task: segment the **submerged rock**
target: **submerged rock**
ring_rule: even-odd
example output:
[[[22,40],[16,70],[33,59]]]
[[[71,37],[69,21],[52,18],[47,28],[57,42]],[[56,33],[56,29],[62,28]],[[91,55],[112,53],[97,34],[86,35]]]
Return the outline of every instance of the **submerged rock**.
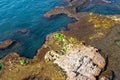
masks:
[[[0,44],[0,50],[6,49],[7,48],[13,45],[16,41],[14,40],[6,40],[1,43]]]
[[[30,32],[31,31],[27,29],[24,29],[16,31],[22,34],[26,34]]]

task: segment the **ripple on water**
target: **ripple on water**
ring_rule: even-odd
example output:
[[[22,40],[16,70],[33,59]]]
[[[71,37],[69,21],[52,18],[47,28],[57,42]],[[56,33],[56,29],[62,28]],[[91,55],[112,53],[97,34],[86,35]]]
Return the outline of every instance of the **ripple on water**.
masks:
[[[65,26],[69,23],[73,21],[73,20],[69,18],[64,15],[60,15],[55,17],[56,18],[48,19],[43,18],[44,13],[45,13],[50,10],[56,7],[57,6],[61,5],[65,5],[68,3],[64,3],[60,0],[0,0],[0,41],[2,41],[8,39],[14,39],[18,41],[19,43],[14,46],[16,47],[12,47],[9,49],[4,50],[6,51],[0,51],[0,57],[2,57],[6,55],[10,52],[18,52],[21,56],[30,57],[28,58],[33,58],[37,50],[43,43],[45,39],[46,35],[52,32],[58,31],[62,28],[61,27]],[[99,13],[105,13],[103,12],[107,10],[103,7],[100,7],[101,10],[97,11],[95,7],[91,7],[89,4],[88,8],[81,9],[82,12],[87,11],[97,12],[102,11]],[[120,10],[119,10],[115,8],[113,9],[108,7],[107,9],[109,11],[105,14],[109,14],[110,12],[119,13]],[[26,34],[22,34],[17,31],[22,29],[26,29],[30,31],[30,32]]]

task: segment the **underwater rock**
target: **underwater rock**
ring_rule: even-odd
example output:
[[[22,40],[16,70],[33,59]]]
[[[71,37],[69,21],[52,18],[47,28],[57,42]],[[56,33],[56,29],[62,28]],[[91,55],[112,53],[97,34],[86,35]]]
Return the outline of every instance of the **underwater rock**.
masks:
[[[96,76],[98,76],[101,71],[101,69],[103,69],[105,65],[105,60],[100,54],[96,48],[89,46],[84,46],[80,48],[72,48],[66,53],[68,54],[63,55],[59,58],[58,58],[53,62],[59,65],[57,66],[59,66],[66,72],[67,76],[67,80],[96,80]]]
[[[23,34],[25,34],[30,32],[31,31],[27,29],[24,29],[16,31]]]
[[[17,42],[14,40],[6,40],[1,43],[0,44],[0,50],[6,49],[7,48],[11,46],[15,43]]]

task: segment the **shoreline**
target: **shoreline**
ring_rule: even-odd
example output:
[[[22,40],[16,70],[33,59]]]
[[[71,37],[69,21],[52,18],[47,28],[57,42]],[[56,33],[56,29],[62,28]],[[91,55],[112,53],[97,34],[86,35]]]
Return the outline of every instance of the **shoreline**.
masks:
[[[60,30],[62,31],[52,33],[47,35],[45,40],[41,48],[38,49],[36,54],[33,59],[25,58],[26,57],[21,57],[16,53],[12,53],[8,55],[0,60],[1,68],[1,72],[0,77],[5,80],[8,78],[7,75],[9,76],[9,80],[10,79],[16,80],[37,79],[58,80],[65,80],[66,78],[69,80],[73,80],[81,78],[95,80],[99,77],[99,80],[104,80],[108,78],[110,78],[110,80],[115,79],[120,79],[119,76],[120,69],[119,68],[120,65],[118,63],[120,60],[119,58],[120,54],[119,55],[120,49],[119,51],[120,45],[120,38],[119,34],[120,30],[120,23],[119,25],[120,20],[120,16],[118,14],[117,16],[113,15],[101,15],[93,13],[81,12],[83,13],[78,13],[73,9],[77,8],[75,6],[72,8],[66,8],[62,7],[60,8],[56,8],[50,11],[44,15],[46,18],[50,18],[50,17],[55,15],[64,14],[71,18],[73,18],[78,21],[76,21],[67,25],[68,31]],[[87,65],[88,65],[86,69],[86,66],[82,68],[79,64],[74,61],[72,63],[73,58],[74,59],[81,61],[83,64],[81,64],[82,66]],[[65,68],[67,67],[71,67],[72,65],[72,68],[73,72],[71,74],[71,69]],[[77,65],[77,66],[79,70],[76,70],[76,67],[73,67],[73,65]],[[27,33],[23,29],[22,33]],[[75,76],[77,72],[79,73],[77,77]],[[88,67],[90,70],[88,70],[87,69],[87,73],[85,72]],[[70,61],[66,61],[67,57]],[[91,70],[90,68],[91,67],[95,68]],[[81,74],[79,71],[80,69],[82,72]],[[22,75],[21,79],[18,77]],[[75,54],[76,52],[76,56],[72,55],[73,54]],[[75,56],[72,58],[68,58],[71,57],[71,56]],[[77,56],[81,56],[78,59]],[[75,72],[76,71],[75,73],[73,68],[75,68]],[[57,65],[55,64],[53,63],[57,63]],[[81,3],[79,6],[82,5]],[[118,62],[116,61],[117,58]],[[71,62],[71,63],[68,62],[72,61]],[[25,73],[25,75],[22,74]],[[63,60],[62,62],[60,61]],[[87,64],[84,63],[89,63]],[[69,65],[64,65],[67,64]],[[115,75],[116,77],[113,76]]]

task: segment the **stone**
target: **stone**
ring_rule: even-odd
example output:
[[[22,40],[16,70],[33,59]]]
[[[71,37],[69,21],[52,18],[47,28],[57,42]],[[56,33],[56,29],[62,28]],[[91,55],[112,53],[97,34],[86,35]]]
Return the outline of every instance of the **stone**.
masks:
[[[31,31],[27,29],[24,29],[16,31],[23,34],[26,34],[30,32]]]
[[[108,79],[108,78],[104,76],[99,79],[100,80],[110,80],[112,79]]]
[[[57,58],[54,62],[56,65],[57,63],[59,67],[60,66],[63,70],[64,71],[66,72],[67,78],[66,80],[96,80],[96,75],[97,77],[100,73],[102,68],[103,69],[105,65],[105,60],[100,54],[97,50],[96,48],[89,46],[83,46],[80,48],[76,48],[72,47],[67,53],[68,54],[63,55],[59,58]]]
[[[114,78],[114,72],[112,71],[104,71],[101,75],[99,79],[100,80],[113,80]]]
[[[48,61],[53,61],[59,58],[61,56],[54,51],[52,50],[50,51],[48,51],[45,56],[45,60]]]
[[[6,40],[0,43],[0,50],[5,49],[13,45],[16,41],[14,40]]]

